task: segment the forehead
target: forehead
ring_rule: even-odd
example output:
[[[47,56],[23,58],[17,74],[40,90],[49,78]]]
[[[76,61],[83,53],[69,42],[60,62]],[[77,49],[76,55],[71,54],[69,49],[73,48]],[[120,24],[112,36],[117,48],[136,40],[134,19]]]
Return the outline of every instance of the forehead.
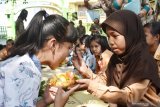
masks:
[[[13,44],[13,42],[11,41],[9,41],[5,44]]]
[[[92,40],[91,42],[92,46],[93,44],[96,45],[99,43],[95,40]]]
[[[59,44],[64,46],[65,47],[73,47],[73,43],[67,42],[62,42],[64,43],[59,43]]]
[[[118,33],[116,30],[109,27],[106,29],[106,33],[109,34],[113,34]]]
[[[151,33],[151,29],[147,27],[144,27],[144,33]]]

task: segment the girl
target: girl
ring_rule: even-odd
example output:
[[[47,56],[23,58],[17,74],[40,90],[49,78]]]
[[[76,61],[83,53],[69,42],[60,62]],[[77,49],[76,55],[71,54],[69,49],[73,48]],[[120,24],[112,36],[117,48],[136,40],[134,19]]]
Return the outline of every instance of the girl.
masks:
[[[9,38],[6,42],[6,46],[1,50],[0,51],[0,60],[2,60],[6,58],[9,54],[10,49],[11,49],[14,44],[14,40],[10,39]]]
[[[86,79],[78,80],[77,83],[81,84],[80,88],[81,87],[85,88],[86,87],[89,92],[98,97],[104,101],[109,103],[111,107],[113,106],[113,104],[119,107],[135,106],[138,107],[149,106],[147,107],[154,106],[159,106],[160,104],[160,99],[158,95],[157,95],[160,90],[160,79],[159,79],[157,71],[158,71],[155,60],[153,58],[149,52],[148,49],[145,39],[143,28],[140,18],[134,13],[130,11],[126,10],[121,10],[112,14],[103,22],[102,26],[103,30],[107,33],[109,44],[113,52],[113,55],[112,55],[107,68],[106,73],[107,76],[106,83],[100,83],[95,81],[97,80]],[[83,63],[79,66],[76,67],[82,67]],[[81,68],[81,73],[86,71],[83,71]]]
[[[96,60],[94,56],[94,55],[91,54],[88,43],[90,38],[90,36],[89,35],[85,35],[83,36],[79,39],[80,43],[79,42],[80,53],[82,56],[85,62],[89,69],[90,68],[94,73],[96,64]]]
[[[94,55],[96,59],[96,71],[95,73],[97,74],[101,72],[105,72],[105,70],[106,70],[109,59],[112,54],[109,50],[110,50],[107,40],[107,38],[103,36],[99,35],[95,35],[91,37],[90,40],[90,49],[91,51]],[[104,55],[107,54],[105,58],[102,56],[102,52]],[[108,55],[108,59],[107,57]]]
[[[148,44],[150,53],[153,55],[157,63],[158,67],[159,71],[158,69],[159,75],[160,77],[160,45],[159,47],[160,40],[159,42],[160,38],[160,22],[150,22],[152,23],[148,23],[144,25],[144,30],[146,38],[147,44]]]
[[[44,96],[41,100],[37,102],[38,94],[40,86],[41,80],[41,64],[47,65],[51,68],[54,69],[60,65],[65,59],[68,55],[73,43],[76,41],[77,37],[77,33],[74,27],[70,26],[68,21],[66,19],[59,15],[53,14],[55,15],[49,15],[44,11],[39,11],[32,19],[30,23],[25,32],[21,35],[19,37],[16,41],[14,45],[8,58],[0,63],[0,107],[45,107],[52,103],[54,99],[54,95],[53,90],[50,89],[52,88],[46,88],[46,90],[44,94]],[[67,92],[62,94],[64,96],[68,96],[78,87],[74,87],[74,88]],[[69,97],[64,97],[67,98]]]

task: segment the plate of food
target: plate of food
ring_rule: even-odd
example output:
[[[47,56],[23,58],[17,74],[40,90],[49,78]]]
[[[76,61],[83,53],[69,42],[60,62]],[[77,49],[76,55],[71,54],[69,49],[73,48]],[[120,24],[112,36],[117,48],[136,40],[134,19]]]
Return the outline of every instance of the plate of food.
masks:
[[[61,87],[65,89],[74,85],[75,85],[77,79],[80,79],[80,76],[76,74],[71,71],[67,71],[63,73],[58,73],[52,76],[48,81],[48,85],[51,86],[56,86]]]

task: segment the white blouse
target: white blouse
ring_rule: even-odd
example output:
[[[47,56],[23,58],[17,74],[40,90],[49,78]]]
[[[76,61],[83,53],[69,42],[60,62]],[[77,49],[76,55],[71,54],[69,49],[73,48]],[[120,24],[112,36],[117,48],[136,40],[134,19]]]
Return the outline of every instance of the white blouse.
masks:
[[[0,62],[0,107],[35,107],[36,105],[37,100],[40,86],[41,80],[41,73],[32,60],[28,54],[26,54],[22,56],[18,56],[18,55],[12,58],[10,58],[4,61]]]

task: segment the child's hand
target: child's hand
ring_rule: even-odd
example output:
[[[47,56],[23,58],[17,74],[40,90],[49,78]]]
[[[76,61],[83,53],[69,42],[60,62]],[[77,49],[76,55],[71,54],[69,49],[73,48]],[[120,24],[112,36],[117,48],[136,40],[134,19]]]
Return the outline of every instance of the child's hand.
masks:
[[[48,105],[54,102],[55,96],[58,89],[59,88],[47,86],[44,93],[43,98],[44,101],[46,105]]]
[[[145,16],[147,13],[144,9],[142,10],[141,10],[139,14],[138,14],[141,18]]]
[[[80,85],[79,88],[79,89],[83,89],[83,90],[88,88],[89,84],[91,80],[89,79],[80,79],[75,81]]]
[[[61,88],[62,87],[58,88],[58,90],[55,97],[54,107],[64,107],[64,106],[67,102],[69,98],[69,97],[73,92],[79,88],[79,85],[76,85],[76,86],[70,89],[70,90],[66,92]]]
[[[82,57],[78,52],[76,57],[75,55],[72,60],[72,62],[74,66],[82,76],[87,77],[88,74],[85,72],[88,71],[88,68]]]

